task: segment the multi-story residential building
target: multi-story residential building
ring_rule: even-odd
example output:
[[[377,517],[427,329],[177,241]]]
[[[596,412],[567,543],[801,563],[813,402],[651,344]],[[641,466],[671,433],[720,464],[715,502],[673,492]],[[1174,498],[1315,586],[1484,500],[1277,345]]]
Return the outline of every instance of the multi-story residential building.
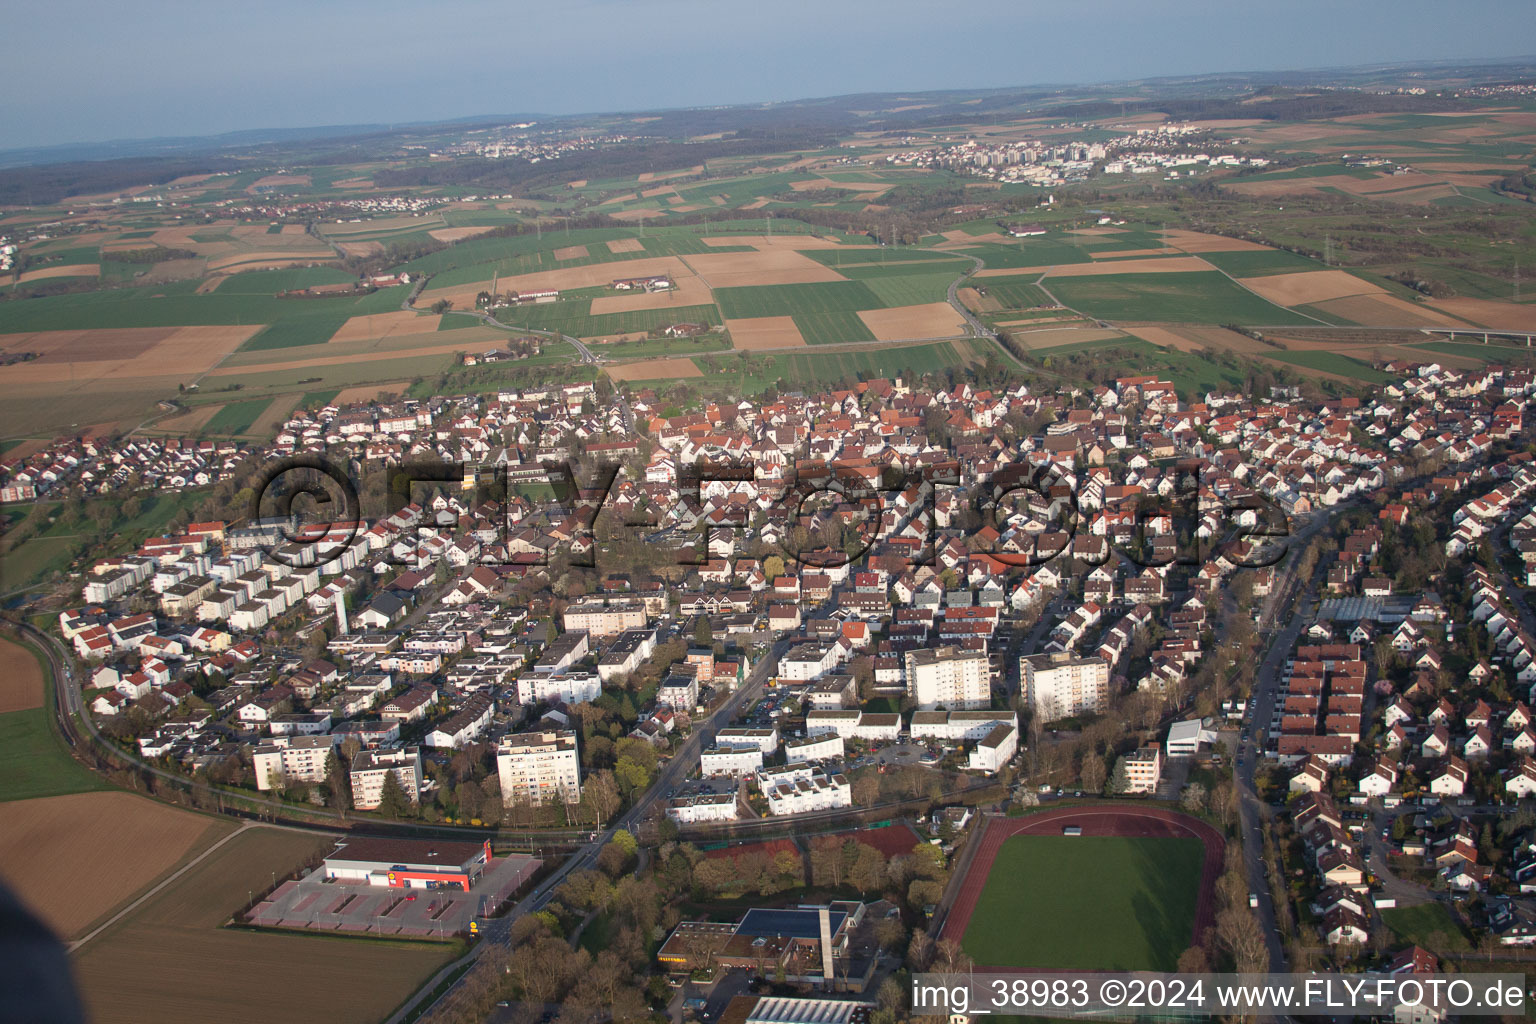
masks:
[[[1021,676],[1026,700],[1040,721],[1049,722],[1082,714],[1099,713],[1108,708],[1108,664],[1101,658],[1077,658],[1061,652],[1047,654],[1025,656],[1020,659]]]
[[[252,759],[257,788],[264,791],[280,787],[287,781],[320,782],[325,780],[328,755],[341,741],[342,737],[330,735],[301,735],[281,738],[259,745],[253,750]]]
[[[708,793],[673,800],[667,810],[667,816],[680,825],[707,822],[736,820],[739,816],[739,804],[737,794],[733,793]]]
[[[956,646],[944,646],[936,648],[911,650],[905,653],[907,692],[921,710],[931,710],[942,706],[948,709],[985,708],[990,702],[991,682],[988,658],[984,652],[963,650]]]
[[[745,747],[756,747],[765,754],[773,754],[779,747],[779,735],[776,728],[762,728],[732,727],[722,729],[717,732],[715,739],[718,746]]]
[[[1120,759],[1120,765],[1125,785],[1125,792],[1136,794],[1150,794],[1155,793],[1161,780],[1161,748],[1157,746],[1146,746],[1126,754]]]
[[[380,804],[386,776],[393,774],[408,798],[414,803],[419,802],[422,768],[419,748],[414,746],[392,750],[362,750],[354,757],[350,773],[354,808],[361,810],[375,810]]]
[[[430,747],[457,749],[475,741],[485,730],[492,720],[494,709],[492,701],[484,695],[477,694],[470,697],[458,710],[436,726],[427,734],[425,742]]]
[[[575,803],[581,799],[580,765],[575,731],[568,730],[546,730],[539,732],[512,734],[502,739],[498,748],[497,761],[503,799],[507,804],[524,799],[536,805],[557,801]]]
[[[971,751],[968,764],[969,769],[992,774],[997,772],[1015,756],[1018,748],[1018,730],[1013,724],[998,723],[981,739]]]
[[[563,617],[564,628],[568,631],[585,631],[594,638],[603,638],[615,636],[627,630],[643,628],[647,623],[647,615],[643,601],[636,599],[591,597],[583,599],[566,607]]]
[[[739,747],[719,746],[703,751],[700,756],[700,771],[703,776],[738,776],[756,773],[763,768],[763,751],[757,747]]]
[[[525,705],[541,701],[561,701],[572,704],[597,700],[601,693],[602,681],[598,674],[582,671],[551,674],[537,673],[526,673],[516,679],[518,702]]]
[[[851,787],[845,776],[838,774],[829,776],[814,772],[807,777],[789,781],[780,781],[764,789],[770,815],[778,815],[813,812],[852,806]]]
[[[784,744],[786,760],[791,763],[801,761],[820,761],[843,758],[845,750],[843,738],[834,731],[797,740],[788,741]]]
[[[598,660],[598,674],[602,682],[608,682],[615,678],[633,673],[654,653],[657,636],[655,628],[627,629],[620,633]]]

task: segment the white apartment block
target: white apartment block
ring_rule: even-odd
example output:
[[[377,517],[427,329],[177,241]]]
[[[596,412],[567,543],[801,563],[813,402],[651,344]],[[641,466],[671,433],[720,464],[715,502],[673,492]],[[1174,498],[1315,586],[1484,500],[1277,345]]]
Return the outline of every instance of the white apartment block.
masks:
[[[1016,755],[1018,747],[1018,729],[1013,725],[1000,723],[993,726],[992,730],[976,744],[969,756],[968,768],[990,774],[996,773]]]
[[[830,776],[815,774],[807,778],[799,779],[791,783],[779,783],[766,790],[769,813],[776,816],[789,814],[806,813],[852,806],[851,787],[846,777],[840,774]]]
[[[586,598],[572,604],[565,609],[563,616],[564,629],[569,632],[585,631],[594,639],[615,636],[627,630],[642,628],[647,625],[647,616],[643,602],[637,599],[618,599]]]
[[[1136,794],[1151,794],[1156,792],[1161,779],[1162,750],[1157,745],[1140,748],[1121,757],[1120,763],[1126,785],[1126,792]]]
[[[380,804],[386,775],[393,774],[412,803],[419,802],[420,782],[423,775],[419,747],[409,747],[396,750],[362,750],[355,756],[350,773],[354,808],[361,810],[375,810]]]
[[[657,635],[655,628],[628,629],[618,635],[612,644],[601,656],[598,663],[598,675],[603,682],[608,682],[615,678],[633,673],[653,654],[656,646]]]
[[[703,751],[700,756],[700,770],[703,777],[726,776],[736,777],[761,771],[763,767],[763,751],[756,747],[715,747]]]
[[[252,760],[258,790],[269,790],[285,781],[321,782],[325,780],[327,758],[333,748],[341,742],[342,737],[329,735],[304,735],[284,738],[275,742],[261,744],[253,749]]]
[[[788,741],[784,744],[786,761],[791,763],[805,761],[818,761],[842,758],[845,751],[843,737],[835,733],[827,733],[798,740]]]
[[[833,734],[845,739],[855,737],[863,713],[858,710],[826,710],[818,709],[806,712],[806,736],[811,737]]]
[[[947,709],[985,708],[991,701],[991,676],[988,658],[983,652],[964,651],[955,645],[908,651],[905,658],[907,692],[921,710],[930,710],[942,706]]]
[[[808,644],[803,644],[787,652],[781,659],[778,666],[778,677],[785,680],[796,681],[806,681],[818,678],[828,672],[838,664],[836,647],[830,644],[823,646]]]
[[[1109,672],[1107,663],[1101,657],[1077,658],[1063,652],[1028,656],[1020,658],[1021,677],[1026,699],[1040,721],[1050,722],[1082,714],[1102,712],[1108,708]]]
[[[563,672],[550,675],[539,673],[525,673],[516,680],[518,702],[527,705],[540,701],[552,702],[557,700],[572,704],[594,701],[601,695],[602,680],[599,675],[588,672]]]
[[[1013,711],[990,711],[958,711],[952,712],[918,711],[913,714],[910,727],[910,735],[913,740],[937,740],[943,742],[955,742],[984,739],[999,724],[1017,728],[1017,717]]]
[[[756,728],[732,727],[719,730],[714,740],[718,746],[742,747],[756,747],[764,754],[771,754],[777,751],[779,744],[779,735],[776,728]]]
[[[739,818],[739,808],[737,794],[733,793],[705,794],[673,800],[667,810],[667,816],[680,825],[719,821],[731,821]]]
[[[692,712],[698,703],[698,683],[694,677],[679,675],[669,677],[663,681],[656,694],[656,703],[670,705],[675,711]]]
[[[503,799],[508,804],[523,798],[535,804],[558,801],[574,803],[581,799],[580,766],[575,732],[570,730],[547,731],[513,734],[503,738],[498,746],[497,761]]]
[[[804,762],[791,762],[784,765],[764,768],[757,776],[758,787],[765,797],[773,787],[810,779],[819,773],[816,768]]]

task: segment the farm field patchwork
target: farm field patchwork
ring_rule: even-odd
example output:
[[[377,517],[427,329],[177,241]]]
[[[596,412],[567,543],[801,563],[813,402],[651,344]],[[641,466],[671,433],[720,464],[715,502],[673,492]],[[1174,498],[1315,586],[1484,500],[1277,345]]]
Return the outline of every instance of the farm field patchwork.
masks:
[[[252,932],[222,927],[250,891],[269,888],[272,873],[289,871],[329,845],[317,836],[257,827],[244,832],[84,948],[74,958],[76,979],[91,1018],[99,1024],[140,1022],[151,1017],[166,1024],[198,1024],[211,1020],[256,1024],[273,1020],[296,1022],[374,1022],[387,1016],[415,987],[450,958],[451,949],[428,944]],[[281,977],[278,986],[261,981]]]
[[[962,946],[980,965],[1058,969],[1173,970],[1179,956],[1191,943],[1204,854],[1202,843],[1194,838],[1094,836],[1013,836],[1002,843],[962,940]],[[1054,922],[1050,927],[1021,927],[1021,922]]]

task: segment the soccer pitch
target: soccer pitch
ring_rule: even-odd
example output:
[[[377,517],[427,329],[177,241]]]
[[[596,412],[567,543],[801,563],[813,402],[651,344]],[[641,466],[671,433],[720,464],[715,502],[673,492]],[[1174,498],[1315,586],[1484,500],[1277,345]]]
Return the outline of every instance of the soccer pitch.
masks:
[[[1046,836],[1013,836],[1001,845],[961,942],[964,950],[979,966],[1173,971],[1181,953],[1191,945],[1204,853],[1200,840],[1180,837]]]

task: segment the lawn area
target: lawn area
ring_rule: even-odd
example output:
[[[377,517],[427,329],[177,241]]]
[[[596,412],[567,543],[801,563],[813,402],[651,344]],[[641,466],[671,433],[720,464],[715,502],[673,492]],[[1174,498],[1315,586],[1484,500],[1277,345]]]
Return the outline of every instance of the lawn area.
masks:
[[[1397,378],[1361,361],[1339,353],[1317,350],[1278,351],[1266,354],[1269,358],[1299,366],[1356,379],[1366,383],[1387,383]]]
[[[51,723],[51,712],[45,700],[44,706],[0,714],[0,802],[99,790],[109,788],[95,775],[68,756],[60,738],[54,733]],[[43,676],[45,688],[51,693],[52,681],[45,667]]]
[[[1097,318],[1118,321],[1151,321],[1218,324],[1300,325],[1316,321],[1268,302],[1215,271],[1178,272],[1047,278],[1044,286],[1066,305]]]
[[[0,592],[6,592],[33,584],[45,578],[55,570],[62,570],[67,567],[77,542],[76,538],[58,537],[31,537],[0,558]]]
[[[51,730],[49,712],[45,707],[0,714],[0,801],[17,800],[89,791],[108,788],[94,776],[68,756]]]
[[[1382,920],[1401,944],[1416,944],[1437,953],[1464,952],[1472,948],[1467,936],[1448,909],[1440,903],[1426,903],[1415,906],[1387,908],[1380,911]]]
[[[1201,842],[1191,838],[1015,836],[1003,842],[961,943],[978,965],[1059,969],[1144,970],[1171,971],[1191,941],[1204,852]]]

